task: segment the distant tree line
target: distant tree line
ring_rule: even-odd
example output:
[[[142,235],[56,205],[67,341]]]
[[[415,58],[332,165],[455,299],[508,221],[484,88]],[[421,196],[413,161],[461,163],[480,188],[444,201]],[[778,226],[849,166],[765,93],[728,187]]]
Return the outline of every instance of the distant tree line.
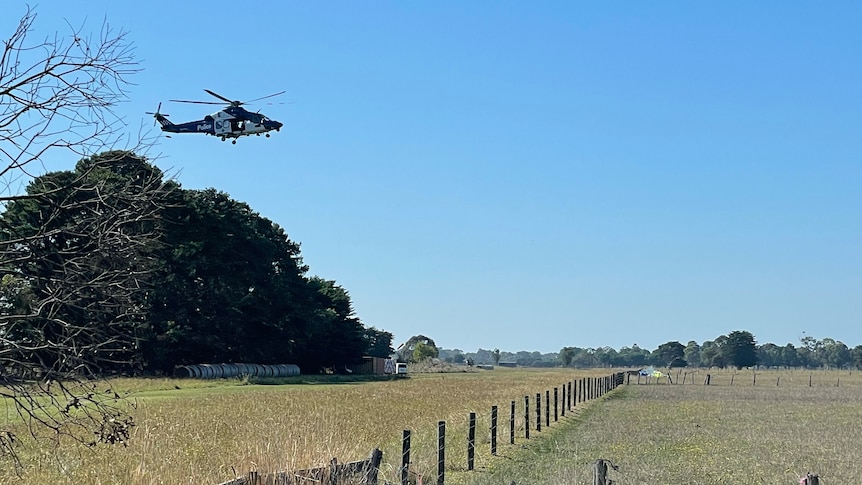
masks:
[[[658,367],[748,367],[757,365],[762,367],[847,368],[862,369],[862,345],[851,348],[839,341],[829,338],[818,340],[809,336],[802,338],[798,347],[790,343],[783,346],[768,343],[757,345],[753,335],[746,331],[735,331],[701,343],[690,341],[684,345],[677,341],[665,342],[652,351],[634,345],[617,350],[610,347],[582,348],[571,346],[564,347],[557,353],[546,353],[521,351],[516,353],[480,349],[476,352],[441,349],[439,353],[441,359],[455,364],[471,360],[479,364],[494,364],[500,362],[512,362],[525,367],[553,367],[557,366],[587,368],[598,367],[641,367],[651,365]]]
[[[36,361],[42,369],[63,367],[62,359],[76,359],[76,348],[100,355],[97,372],[171,371],[175,365],[190,363],[250,362],[265,364],[296,363],[307,373],[326,367],[343,368],[368,355],[387,357],[392,353],[392,333],[365,326],[355,313],[348,291],[334,281],[309,275],[300,253],[300,245],[290,239],[282,228],[252,210],[248,205],[214,189],[188,190],[165,178],[159,169],[134,153],[113,151],[80,160],[74,170],[53,172],[36,178],[26,188],[27,197],[7,202],[0,216],[0,242],[6,250],[0,266],[0,316],[3,322],[0,351],[7,374]],[[149,217],[136,219],[130,202],[143,184],[148,188]],[[109,236],[117,240],[137,241],[134,250],[116,251],[102,242]],[[93,285],[112,267],[125,275],[104,285]],[[64,341],[63,352],[42,343]],[[111,298],[119,286],[125,298]]]

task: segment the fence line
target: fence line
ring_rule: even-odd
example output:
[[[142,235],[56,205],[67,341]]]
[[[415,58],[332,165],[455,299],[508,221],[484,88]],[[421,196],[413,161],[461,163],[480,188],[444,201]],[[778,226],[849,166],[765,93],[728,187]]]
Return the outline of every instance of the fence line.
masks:
[[[550,415],[554,415],[554,423],[558,422],[562,410],[568,407],[570,411],[578,406],[577,404],[600,398],[625,382],[625,373],[621,372],[607,376],[568,381],[562,385],[563,395],[569,397],[569,402],[565,397],[560,400],[560,386],[553,389],[553,410],[551,410],[551,390],[546,390],[544,401],[544,417],[542,413],[542,392],[536,393],[535,409],[536,431],[541,433],[543,417],[546,429],[551,426]],[[444,485],[447,467],[446,456],[446,421],[438,421],[436,485]],[[476,444],[475,425],[477,413],[471,411],[468,416],[467,451],[467,471],[475,471],[475,456]],[[489,431],[490,453],[493,456],[497,454],[498,428],[498,406],[492,406]],[[524,421],[524,439],[530,440],[530,420],[531,412],[530,395],[525,395],[523,415]],[[515,444],[515,431],[516,401],[510,401],[510,423],[509,440],[510,444]],[[402,463],[401,485],[410,485],[409,474],[405,472],[409,466],[409,461]],[[409,456],[409,442],[405,442],[403,456]],[[409,436],[410,430],[404,430],[405,436]],[[424,474],[415,473],[419,476],[428,476]],[[570,385],[571,391],[565,391]]]
[[[333,458],[328,466],[290,472],[286,471],[266,474],[251,471],[245,476],[224,482],[218,485],[288,485],[311,484],[340,485],[346,483],[360,483],[367,485],[376,485],[383,456],[382,450],[374,449],[368,459],[346,463],[339,463]],[[551,427],[551,412],[554,416],[553,423],[558,423],[561,415],[564,419],[567,412],[576,409],[577,405],[599,398],[623,384],[625,373],[620,372],[603,377],[573,379],[553,389],[553,411],[550,388],[545,391],[544,406],[545,429]],[[411,475],[430,478],[429,474],[419,473],[411,469],[411,430],[405,428],[402,435],[402,447],[401,462],[398,472],[400,485],[409,485]],[[444,485],[447,467],[446,438],[446,421],[439,421],[437,429],[437,454],[436,485]],[[469,412],[466,451],[466,470],[475,471],[476,430],[477,412]],[[498,431],[498,406],[491,406],[489,433],[490,455],[497,455]],[[509,423],[509,443],[514,445],[516,441],[516,401],[512,400],[510,404]],[[530,395],[525,395],[524,400],[524,439],[530,440],[530,422],[531,410]],[[536,432],[542,432],[542,393],[537,391],[535,405]]]
[[[675,378],[673,372],[663,373],[660,377],[639,374],[638,371],[626,371],[626,383],[647,384],[693,385],[718,386],[780,386],[784,385],[798,387],[842,387],[842,371],[846,377],[852,376],[853,371],[827,370],[778,370],[774,369],[744,370],[699,369],[691,370],[677,369]],[[854,384],[853,377],[844,380],[845,387],[849,379]],[[697,378],[698,374],[703,375],[702,379]],[[632,379],[633,374],[637,376],[636,380]]]

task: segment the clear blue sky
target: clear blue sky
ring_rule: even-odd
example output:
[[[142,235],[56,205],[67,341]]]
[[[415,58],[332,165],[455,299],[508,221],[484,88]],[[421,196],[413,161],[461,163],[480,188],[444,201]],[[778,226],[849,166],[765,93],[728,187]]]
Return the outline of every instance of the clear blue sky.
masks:
[[[118,108],[134,135],[160,101],[175,123],[199,119],[215,107],[168,103],[169,99],[208,99],[204,87],[233,99],[252,99],[285,89],[284,104],[253,106],[286,126],[271,138],[241,138],[236,146],[202,135],[179,135],[161,141],[151,154],[187,188],[219,188],[285,228],[314,274],[333,279],[350,291],[359,317],[366,323],[395,333],[395,345],[416,334],[428,335],[444,348],[558,351],[562,346],[654,348],[665,341],[709,340],[734,330],[751,330],[759,343],[797,344],[802,334],[839,339],[851,347],[862,343],[862,28],[862,2],[561,2],[444,1],[304,2],[65,1],[38,1],[37,37],[65,28],[65,20],[97,32],[103,20],[128,31],[144,71],[134,77],[129,101]],[[25,9],[6,5],[0,26],[8,33]]]

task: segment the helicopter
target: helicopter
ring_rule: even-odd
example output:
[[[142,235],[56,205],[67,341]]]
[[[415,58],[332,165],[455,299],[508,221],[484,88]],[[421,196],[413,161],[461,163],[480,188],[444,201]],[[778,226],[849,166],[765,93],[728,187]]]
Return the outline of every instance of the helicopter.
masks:
[[[211,115],[207,115],[201,120],[175,124],[166,118],[170,115],[160,113],[161,102],[155,112],[147,112],[146,114],[152,115],[161,126],[161,131],[173,133],[202,133],[219,137],[223,141],[232,137],[232,144],[236,144],[236,139],[242,136],[259,135],[263,132],[266,137],[270,137],[269,131],[280,131],[282,123],[268,118],[260,113],[251,112],[243,108],[242,105],[284,94],[284,91],[245,102],[228,99],[208,89],[203,90],[209,94],[221,100],[223,102],[206,101],[170,100],[172,102],[221,105],[227,103],[227,107]]]

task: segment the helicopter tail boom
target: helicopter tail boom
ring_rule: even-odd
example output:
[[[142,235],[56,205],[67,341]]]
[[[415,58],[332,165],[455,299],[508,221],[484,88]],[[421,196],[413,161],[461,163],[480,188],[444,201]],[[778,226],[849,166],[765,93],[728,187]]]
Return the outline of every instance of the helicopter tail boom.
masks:
[[[153,115],[159,123],[163,129],[168,128],[175,126],[172,122],[168,120],[165,116],[160,114]]]

